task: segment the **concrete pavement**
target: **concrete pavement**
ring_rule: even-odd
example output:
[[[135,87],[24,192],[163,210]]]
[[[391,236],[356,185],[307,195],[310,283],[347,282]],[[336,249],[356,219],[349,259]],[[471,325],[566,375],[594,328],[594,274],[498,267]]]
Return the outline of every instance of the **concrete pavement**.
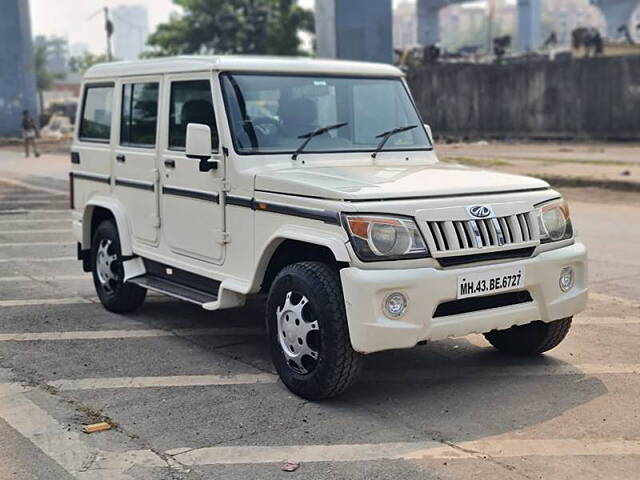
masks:
[[[209,313],[189,304],[152,295],[140,311],[128,316],[111,314],[98,305],[90,278],[80,270],[71,236],[62,160],[52,159],[43,175],[38,164],[23,164],[0,155],[0,303],[0,478],[155,479],[386,479],[532,478],[631,479],[640,471],[640,349],[640,266],[636,240],[640,234],[640,204],[638,195],[567,189],[577,230],[590,248],[592,294],[588,311],[577,317],[567,340],[547,355],[532,359],[507,357],[494,352],[480,335],[451,339],[408,350],[370,355],[361,381],[346,396],[322,403],[305,402],[289,393],[275,377],[263,336],[263,300],[257,298],[241,309]],[[88,435],[81,433],[81,425],[107,419],[116,426],[110,431]],[[280,466],[288,460],[302,463],[295,473],[283,473]]]
[[[613,144],[585,144],[542,142],[532,143],[503,142],[478,142],[437,145],[437,150],[441,160],[503,171],[510,173],[530,175],[545,179],[553,185],[564,187],[571,186],[594,186],[619,190],[640,192],[640,145],[632,143]]]

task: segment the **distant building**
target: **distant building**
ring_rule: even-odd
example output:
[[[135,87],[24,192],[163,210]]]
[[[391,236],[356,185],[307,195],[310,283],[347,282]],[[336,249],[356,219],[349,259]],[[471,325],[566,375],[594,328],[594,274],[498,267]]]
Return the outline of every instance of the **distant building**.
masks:
[[[561,2],[543,2],[541,32],[543,41],[551,32],[555,32],[558,42],[558,46],[568,47],[571,43],[573,30],[579,27],[596,27],[602,34],[606,34],[606,22],[603,15],[598,8],[590,4],[588,0],[564,0]]]
[[[21,131],[20,125],[22,110],[28,109],[33,113],[37,113],[37,101],[36,84],[33,60],[33,49],[29,5],[28,0],[11,0],[2,2],[2,15],[0,15],[0,67],[0,136],[15,136],[20,135]]]
[[[439,16],[440,44],[445,50],[454,51],[464,46],[477,45],[484,48],[487,41],[487,7],[484,1],[471,1],[464,3],[454,3],[441,9]],[[606,23],[603,15],[598,8],[590,4],[590,0],[573,0],[551,1],[542,2],[539,47],[551,33],[555,31],[559,46],[568,47],[571,42],[571,34],[574,29],[580,27],[594,27],[606,34]],[[412,0],[402,0],[394,10],[393,32],[394,48],[403,49],[417,44],[416,3]],[[513,48],[516,48],[518,27],[518,9],[516,0],[495,0],[495,9],[492,30],[492,37],[511,35]],[[640,5],[631,24],[632,31],[640,22]],[[640,28],[630,32],[640,42]]]
[[[453,4],[439,10],[440,45],[447,50],[456,50],[461,47],[476,44],[484,45],[486,41],[487,29],[487,12],[485,3],[477,2]],[[416,5],[414,1],[405,0],[395,7],[393,27],[394,49],[404,49],[418,44],[417,33],[417,22]],[[497,0],[496,5],[496,12],[494,20],[494,36],[515,31],[515,25],[517,13],[515,3],[510,3],[504,0]]]
[[[452,51],[465,46],[475,45],[482,46],[486,44],[487,34],[487,10],[485,5],[474,1],[474,3],[451,5],[440,10],[440,22],[441,44],[444,49]],[[494,34],[501,31],[499,15],[502,15],[502,9],[500,5],[496,5],[496,17],[494,20]]]
[[[141,5],[121,5],[110,10],[112,20],[114,27],[113,41],[114,51],[114,57],[121,60],[133,60],[138,59],[140,55],[145,49],[146,42],[149,35],[149,22],[147,9]]]
[[[416,3],[405,0],[395,8],[393,16],[393,44],[395,49],[403,50],[409,47],[417,45],[417,28]]]
[[[40,35],[35,37],[35,48],[37,49],[44,48],[46,53],[46,67],[49,73],[53,75],[60,75],[65,76],[69,71],[69,46],[66,38],[55,36],[48,37]]]

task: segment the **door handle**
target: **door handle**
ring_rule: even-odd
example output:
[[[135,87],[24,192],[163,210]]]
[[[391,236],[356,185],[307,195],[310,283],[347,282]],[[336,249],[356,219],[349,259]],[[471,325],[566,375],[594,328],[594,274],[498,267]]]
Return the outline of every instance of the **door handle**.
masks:
[[[127,160],[126,159],[125,155],[121,154],[120,154],[116,156],[116,160],[119,162],[123,163]]]
[[[169,168],[174,169],[176,164],[175,165],[175,160],[164,160],[164,163],[165,167]]]

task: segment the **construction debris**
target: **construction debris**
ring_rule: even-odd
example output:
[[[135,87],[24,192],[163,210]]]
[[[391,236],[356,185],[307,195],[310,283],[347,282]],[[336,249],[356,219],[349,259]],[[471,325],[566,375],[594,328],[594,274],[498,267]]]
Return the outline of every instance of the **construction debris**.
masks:
[[[105,422],[100,422],[93,424],[85,425],[82,427],[82,431],[87,434],[110,430],[112,427],[109,423]]]
[[[299,467],[299,463],[290,461],[289,461],[283,465],[281,469],[283,471],[288,472],[292,472],[296,471]]]

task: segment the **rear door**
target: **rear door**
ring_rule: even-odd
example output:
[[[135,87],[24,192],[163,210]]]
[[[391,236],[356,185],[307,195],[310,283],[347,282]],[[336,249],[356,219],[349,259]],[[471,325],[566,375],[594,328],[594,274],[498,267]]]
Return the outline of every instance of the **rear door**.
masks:
[[[130,220],[134,241],[152,245],[157,245],[160,222],[159,215],[159,199],[157,159],[158,149],[158,109],[162,86],[162,77],[142,77],[123,80],[117,84],[120,108],[118,113],[120,121],[118,134],[113,152],[114,159],[115,195],[124,205]]]
[[[200,75],[167,75],[163,116],[166,121],[166,128],[163,132],[161,172],[162,191],[161,196],[161,209],[163,238],[170,250],[176,255],[215,264],[222,264],[224,256],[224,217],[220,202],[224,173],[224,166],[220,152],[217,124],[212,91],[211,72],[204,72]],[[191,123],[206,124],[212,129],[212,159],[219,161],[219,169],[200,173],[198,160],[187,158],[185,152],[187,125]]]
[[[108,193],[111,188],[111,151],[114,102],[115,82],[86,83],[83,89],[82,102],[78,117],[78,128],[71,155],[72,165],[71,180],[73,184],[75,208],[81,211],[88,200],[94,195]]]

